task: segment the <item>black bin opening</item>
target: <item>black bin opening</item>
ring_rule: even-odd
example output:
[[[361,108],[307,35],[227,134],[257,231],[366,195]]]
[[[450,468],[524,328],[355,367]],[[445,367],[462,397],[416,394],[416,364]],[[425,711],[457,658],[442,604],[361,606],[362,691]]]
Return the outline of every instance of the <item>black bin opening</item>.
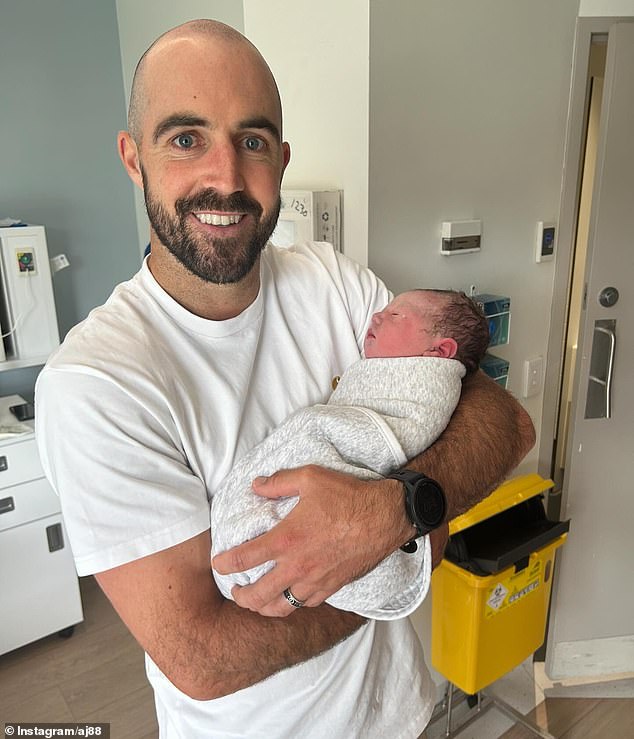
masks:
[[[515,564],[520,571],[527,564],[530,554],[539,550],[569,530],[570,521],[553,522],[547,519],[543,503],[543,496],[539,495],[526,500],[451,536],[445,554],[447,559],[462,568],[478,575],[495,574]]]

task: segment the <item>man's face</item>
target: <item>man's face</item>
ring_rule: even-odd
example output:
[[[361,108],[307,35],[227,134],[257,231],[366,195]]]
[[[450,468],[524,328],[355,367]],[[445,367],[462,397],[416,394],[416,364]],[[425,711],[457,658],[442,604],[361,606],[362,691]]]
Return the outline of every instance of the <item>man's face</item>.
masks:
[[[281,116],[269,77],[245,50],[228,44],[212,44],[202,39],[179,39],[165,52],[150,60],[147,66],[139,159],[147,211],[156,238],[191,272],[207,281],[220,284],[240,281],[252,268],[274,229],[279,215],[281,178],[288,159],[288,147],[280,141]]]
[[[374,314],[364,341],[365,358],[423,356],[434,346],[433,324],[434,318],[431,305],[426,309],[419,299],[415,300],[406,294],[398,296],[381,311]]]

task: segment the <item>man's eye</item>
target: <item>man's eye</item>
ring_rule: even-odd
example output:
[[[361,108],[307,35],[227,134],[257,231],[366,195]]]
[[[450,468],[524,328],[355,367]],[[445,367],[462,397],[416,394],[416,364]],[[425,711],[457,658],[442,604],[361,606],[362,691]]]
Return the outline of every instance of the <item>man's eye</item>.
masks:
[[[174,140],[175,144],[182,149],[189,149],[193,147],[195,143],[194,135],[186,133],[178,135]]]
[[[264,142],[258,137],[251,136],[245,139],[244,143],[246,148],[250,151],[256,152],[261,150],[264,146]]]

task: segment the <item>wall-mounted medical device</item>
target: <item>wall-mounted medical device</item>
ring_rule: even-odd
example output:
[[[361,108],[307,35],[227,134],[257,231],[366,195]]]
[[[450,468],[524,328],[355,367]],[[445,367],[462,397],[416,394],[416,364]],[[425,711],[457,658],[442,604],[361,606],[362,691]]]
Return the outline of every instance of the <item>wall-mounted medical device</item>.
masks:
[[[276,246],[287,247],[305,240],[325,241],[331,244],[338,250],[342,251],[342,192],[338,190],[317,191],[305,190],[282,190],[280,214],[276,228],[270,239]]]
[[[480,251],[481,247],[481,243],[482,225],[480,220],[466,220],[462,221],[443,222],[441,229],[441,254],[446,255],[452,255],[470,253]]]
[[[554,256],[556,237],[556,223],[539,221],[536,229],[535,254],[536,262],[538,263],[552,260]]]
[[[0,227],[0,324],[2,339],[0,343],[0,371],[44,363],[53,349],[60,344],[45,231],[42,226]]]

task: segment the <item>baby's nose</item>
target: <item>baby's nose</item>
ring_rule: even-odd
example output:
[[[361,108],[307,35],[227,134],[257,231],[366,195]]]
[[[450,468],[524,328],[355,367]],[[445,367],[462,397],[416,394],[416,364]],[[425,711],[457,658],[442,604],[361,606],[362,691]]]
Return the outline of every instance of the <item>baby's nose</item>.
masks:
[[[382,312],[378,312],[373,315],[372,320],[372,324],[374,325],[378,325],[381,323],[382,319]]]

